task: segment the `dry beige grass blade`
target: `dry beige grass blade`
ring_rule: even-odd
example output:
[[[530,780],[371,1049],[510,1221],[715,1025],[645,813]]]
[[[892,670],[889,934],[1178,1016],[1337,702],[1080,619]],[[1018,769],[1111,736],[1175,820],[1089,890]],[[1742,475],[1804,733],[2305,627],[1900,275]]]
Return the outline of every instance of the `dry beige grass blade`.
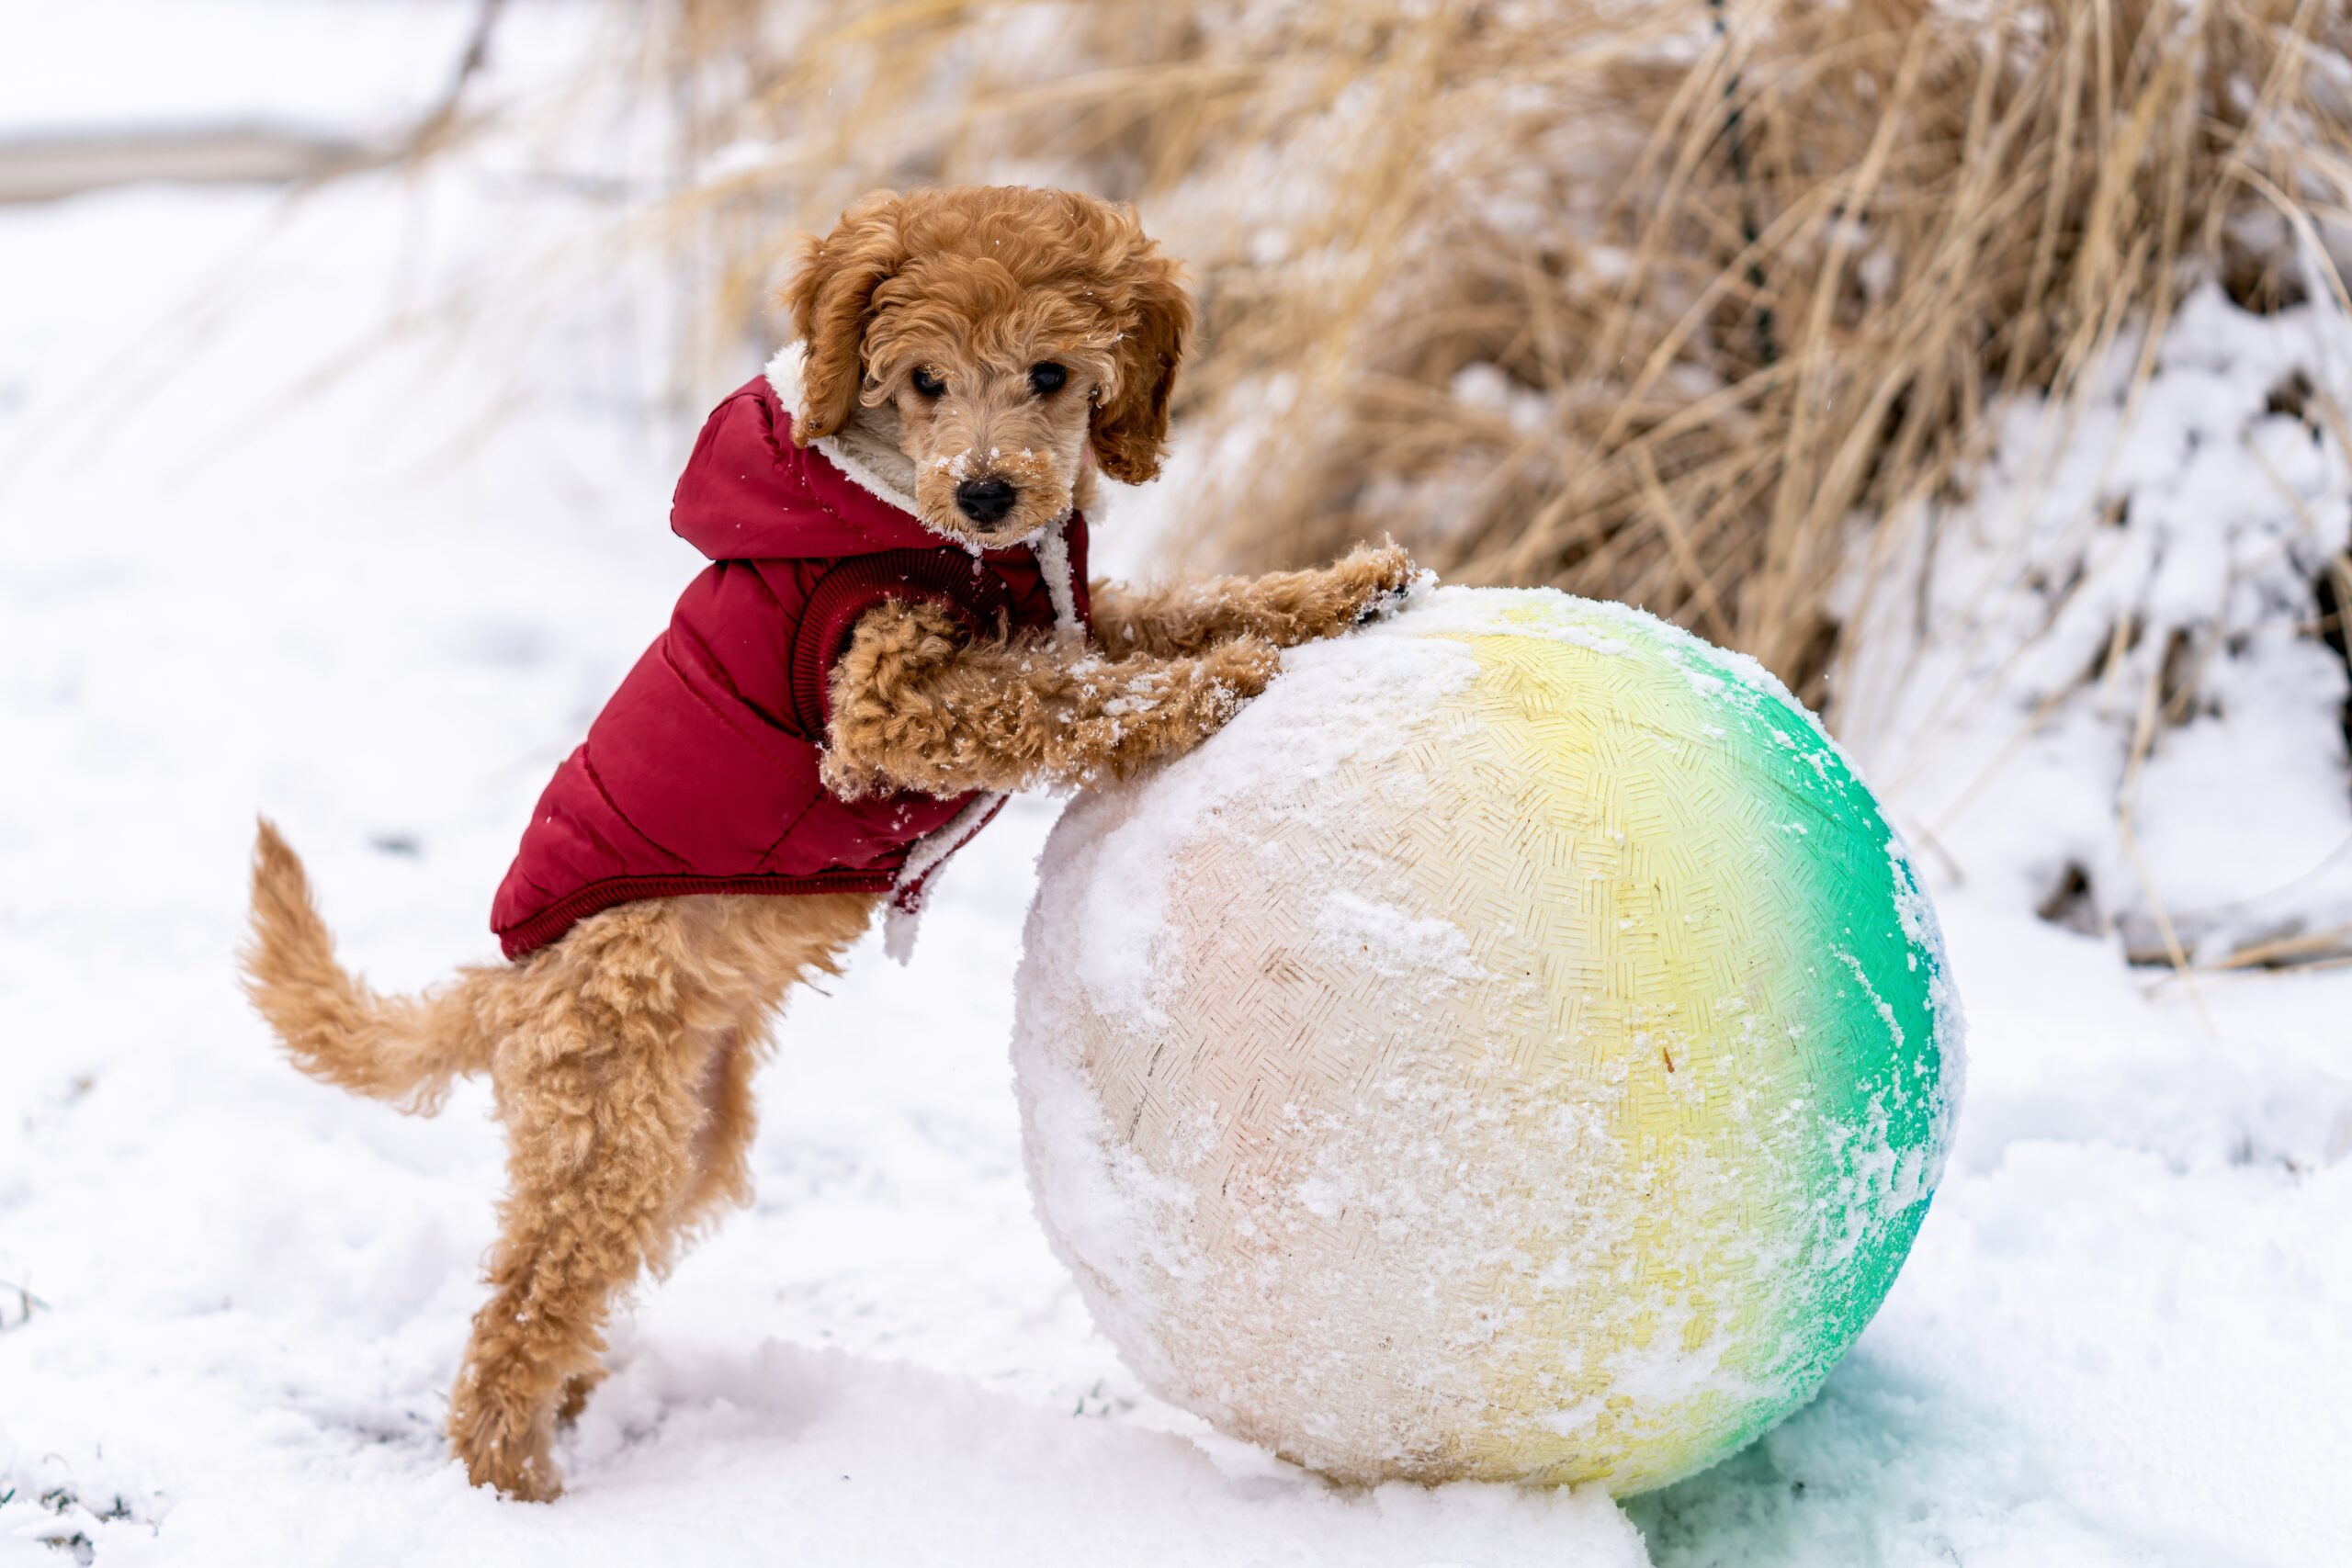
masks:
[[[1869,526],[1876,562],[1977,446],[1980,412],[2003,391],[2073,392],[2123,330],[2164,319],[2189,274],[2216,277],[2256,309],[2340,284],[2316,258],[2352,205],[2352,11],[2325,0],[1996,0],[1988,8],[1906,0],[1470,3],[1466,0],[1096,0],[1081,6],[992,0],[673,0],[637,8],[641,50],[685,127],[690,170],[727,149],[720,172],[689,179],[665,218],[709,280],[699,351],[737,360],[786,234],[873,185],[1024,176],[1130,197],[1197,272],[1206,324],[1187,411],[1255,446],[1193,498],[1177,536],[1250,568],[1329,555],[1358,536],[1390,530],[1457,579],[1541,582],[1638,601],[1757,655],[1816,698],[1838,649],[1827,592]]]

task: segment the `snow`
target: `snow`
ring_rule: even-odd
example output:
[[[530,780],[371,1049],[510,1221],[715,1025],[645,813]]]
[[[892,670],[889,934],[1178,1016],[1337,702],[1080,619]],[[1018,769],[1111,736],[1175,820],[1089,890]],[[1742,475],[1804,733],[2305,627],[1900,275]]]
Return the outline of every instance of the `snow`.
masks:
[[[1065,812],[1047,847],[1025,938],[1012,1051],[1040,1214],[1102,1328],[1160,1397],[1337,1475],[1603,1479],[1620,1494],[1685,1474],[1807,1397],[1878,1300],[1921,1216],[1951,1125],[1938,1059],[1960,1056],[1957,1014],[1918,1015],[1941,953],[1906,865],[1893,866],[1917,908],[1853,903],[1816,928],[1876,1010],[1887,1077],[1826,1112],[1816,1073],[1713,1038],[1715,998],[1742,987],[1793,1036],[1838,1014],[1758,975],[1746,944],[1762,922],[1680,881],[1695,864],[1713,889],[1742,883],[1749,788],[1783,800],[1772,784],[1712,774],[1664,729],[1678,711],[1735,716],[1764,697],[1745,684],[1698,710],[1679,692],[1708,649],[1660,622],[1547,591],[1440,587],[1362,631],[1289,650],[1276,681],[1209,743],[1125,786],[1093,792]],[[1654,939],[1605,888],[1659,879],[1679,919],[1727,928],[1654,957],[1668,979],[1626,996]],[[1871,976],[1842,945],[1901,923],[1921,936],[1903,1004],[1937,1049],[1912,1053],[1892,1005],[1901,968]],[[1636,787],[1528,765],[1570,749],[1710,791],[1703,819]],[[1589,735],[1533,705],[1536,690],[1608,710]],[[1894,856],[1874,813],[1855,840],[1842,852]],[[1645,859],[1622,863],[1623,823],[1641,824]],[[1831,1173],[1822,1188],[1766,1195],[1815,1168]],[[1774,728],[1771,741],[1810,761],[1825,754]]]
[[[289,6],[274,0],[209,0],[200,6],[163,0],[110,0],[107,5],[43,5],[35,0],[15,0],[4,9],[10,46],[0,57],[0,133],[118,132],[128,127],[268,122],[373,130],[389,129],[435,101],[464,47],[479,7],[472,0],[345,0],[334,5]]]
[[[2111,353],[2087,406],[2073,411],[2018,398],[1997,417],[1997,440],[1969,497],[1929,519],[1936,551],[1924,592],[1911,592],[1916,561],[1852,589],[1870,633],[1836,702],[1841,734],[1911,807],[1924,833],[1961,863],[1989,860],[2027,904],[2052,898],[2072,867],[2084,877],[2076,924],[2119,930],[2134,953],[2161,955],[2171,936],[2208,963],[2278,940],[2320,939],[2352,921],[2352,810],[2344,739],[2345,662],[2317,637],[2318,583],[2347,540],[2352,486],[2334,411],[2352,406],[2352,328],[2327,298],[2267,317],[2245,313],[2209,286],[2190,295],[2157,346],[2148,385],[2132,385],[2143,344],[2127,341]]]
[[[2352,1095],[2325,1014],[2346,1000],[2337,976],[2300,976],[2233,987],[2209,995],[2218,1037],[2208,1037],[2179,998],[2150,998],[2107,946],[1939,892],[1956,970],[1971,984],[1973,1077],[1958,1149],[1901,1280],[1855,1352],[1810,1409],[1719,1470],[1632,1508],[1659,1561],[1692,1563],[1907,1562],[2116,1563],[2313,1563],[2338,1556],[2352,1270],[2342,1239],[2352,1204],[2345,1167]]]
[[[1372,901],[1353,890],[1335,889],[1326,900],[1319,924],[1333,941],[1360,947],[1369,968],[1384,976],[1412,974],[1432,976],[1465,977],[1476,974],[1466,934],[1454,923],[1434,916],[1415,916],[1394,906]]]
[[[285,221],[269,197],[126,192],[0,216],[25,283],[72,315],[45,324],[70,350],[28,358],[0,332],[0,379],[26,389],[8,415],[0,645],[15,671],[0,705],[0,1018],[12,1064],[0,1097],[0,1276],[38,1297],[28,1322],[0,1301],[0,1562],[57,1562],[42,1541],[83,1537],[98,1562],[668,1562],[684,1540],[711,1561],[1251,1562],[1640,1562],[1635,1533],[1603,1499],[1487,1491],[1341,1493],[1148,1406],[1085,1318],[1028,1213],[1005,1057],[1019,919],[1051,805],[1020,800],[941,876],[911,968],[899,970],[870,939],[843,982],[796,1002],[764,1096],[759,1203],[696,1251],[616,1333],[616,1372],[561,1449],[572,1491],[553,1509],[506,1505],[466,1488],[437,1429],[500,1187],[501,1145],[477,1083],[436,1120],[402,1119],[294,1075],[240,1002],[231,972],[253,811],[273,809],[309,856],[346,951],[380,984],[413,987],[491,951],[485,904],[538,788],[696,568],[662,520],[688,430],[583,394],[486,414],[481,390],[582,344],[538,326],[381,352],[365,374],[296,387],[375,322],[409,226],[466,197],[384,180],[340,187]],[[89,369],[154,342],[186,280],[86,290],[127,234],[171,232],[192,276],[231,260],[243,273],[233,330],[186,342],[127,399]],[[567,324],[594,342],[599,302]]]
[[[763,1085],[756,1208],[732,1217],[615,1329],[614,1373],[560,1450],[572,1489],[552,1507],[514,1506],[466,1489],[437,1433],[500,1179],[500,1144],[479,1084],[424,1122],[311,1085],[278,1059],[231,980],[252,813],[274,810],[309,858],[346,953],[381,985],[413,987],[489,953],[486,904],[536,793],[695,570],[662,520],[694,416],[759,359],[672,400],[662,296],[573,190],[492,180],[460,159],[424,180],[368,176],[288,206],[276,192],[132,188],[0,215],[0,1563],[710,1562],[1715,1564],[2280,1564],[2341,1561],[2342,1482],[2352,1447],[2352,975],[2338,969],[2173,976],[2121,962],[2122,938],[2032,913],[2065,859],[2083,857],[2107,909],[2132,904],[2114,811],[2143,663],[2065,698],[2050,724],[2017,738],[2148,584],[2138,660],[2160,658],[2171,615],[2226,614],[2248,651],[2213,659],[2220,708],[2168,733],[2141,774],[2140,848],[2181,907],[2260,893],[2314,930],[2337,918],[2333,886],[2269,894],[2351,834],[2338,716],[2344,670],[2267,604],[2345,537],[2342,451],[2255,414],[2285,364],[2341,392],[2352,339],[2318,308],[2259,320],[2199,302],[2162,345],[2185,379],[2038,445],[2067,460],[2059,502],[2026,504],[2040,412],[1945,534],[1937,592],[1980,609],[1959,652],[1879,657],[1905,682],[1839,723],[1918,849],[1972,1014],[1973,1081],[1951,1168],[1889,1303],[1813,1405],[1726,1465],[1621,1510],[1597,1497],[1471,1487],[1337,1492],[1152,1404],[1097,1337],[1029,1213],[1006,1055],[1018,927],[1053,806],[1020,799],[941,876],[910,969],[862,948],[842,982],[796,1000]],[[470,7],[370,6],[364,48],[326,6],[7,6],[5,71],[9,123],[115,118],[169,85],[174,116],[252,101],[263,74],[196,19],[266,17],[300,115],[429,96]],[[2031,660],[2001,663],[2053,604],[2018,583],[2051,559],[2087,574]],[[1168,502],[1148,490],[1102,545],[1135,562]],[[2165,543],[2098,528],[2098,502],[2124,490]],[[2005,554],[2004,528],[2022,514],[2050,532]]]
[[[1403,733],[1370,731],[1351,720],[1366,701],[1401,692],[1421,692],[1428,703],[1468,685],[1477,671],[1475,657],[1457,646],[1394,643],[1356,649],[1341,660],[1314,647],[1295,650],[1285,659],[1283,678],[1298,692],[1283,723],[1245,709],[1224,731],[1214,761],[1197,755],[1175,760],[1155,789],[1151,816],[1120,823],[1121,830],[1094,840],[1097,856],[1070,870],[1072,885],[1086,890],[1071,932],[1077,942],[1069,961],[1099,1013],[1155,1022],[1166,1020],[1153,977],[1163,973],[1169,855],[1227,802],[1262,792],[1272,782],[1313,779],[1349,761],[1370,761],[1408,743]]]

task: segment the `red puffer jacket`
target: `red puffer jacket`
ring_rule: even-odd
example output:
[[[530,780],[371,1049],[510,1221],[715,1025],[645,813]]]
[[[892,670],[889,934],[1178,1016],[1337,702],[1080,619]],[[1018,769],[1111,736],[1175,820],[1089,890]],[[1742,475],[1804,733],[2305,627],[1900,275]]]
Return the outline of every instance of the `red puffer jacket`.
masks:
[[[699,893],[790,894],[896,890],[898,908],[912,912],[930,873],[991,818],[1003,797],[976,794],[943,798],[910,793],[844,802],[824,789],[818,772],[828,715],[830,672],[860,615],[887,599],[928,599],[946,604],[979,636],[1087,623],[1085,520],[1073,513],[1060,536],[976,556],[922,526],[907,498],[824,439],[801,449],[789,440],[790,405],[765,376],[735,391],[710,415],[674,493],[672,527],[714,561],[686,589],[665,632],[638,662],[545,790],[492,907],[492,926],[510,959],[551,943],[584,917],[631,899]],[[792,388],[797,359],[787,352],[769,374]]]

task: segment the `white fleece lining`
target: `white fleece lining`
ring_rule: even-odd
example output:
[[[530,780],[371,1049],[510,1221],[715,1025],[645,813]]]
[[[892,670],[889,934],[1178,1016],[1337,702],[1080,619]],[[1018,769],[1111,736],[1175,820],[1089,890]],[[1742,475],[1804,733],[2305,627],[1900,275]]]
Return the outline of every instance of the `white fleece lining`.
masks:
[[[1001,792],[986,792],[978,795],[947,822],[914,843],[894,881],[893,893],[885,916],[885,954],[902,965],[910,961],[922,908],[902,908],[897,901],[899,891],[924,879],[946,857],[975,834],[1008,795]]]
[[[825,436],[808,443],[854,483],[879,500],[922,521],[916,500],[864,462],[850,455],[834,436]],[[799,418],[803,386],[804,346],[797,342],[786,344],[768,363],[764,374],[779,399],[796,419]],[[961,547],[965,542],[944,534],[938,536]]]
[[[1069,549],[1067,532],[1069,519],[1067,513],[1059,523],[1043,531],[1031,547],[1054,608],[1057,632],[1064,640],[1080,637],[1083,632],[1077,611],[1074,575]]]

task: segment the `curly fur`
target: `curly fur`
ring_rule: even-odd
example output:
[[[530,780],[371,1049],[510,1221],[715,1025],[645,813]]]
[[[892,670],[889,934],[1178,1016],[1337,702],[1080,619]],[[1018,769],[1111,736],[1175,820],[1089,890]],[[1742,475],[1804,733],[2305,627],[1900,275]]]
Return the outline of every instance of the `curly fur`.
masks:
[[[429,1112],[455,1074],[488,1071],[509,1141],[508,1190],[499,1207],[501,1234],[485,1272],[493,1293],[478,1313],[451,1402],[448,1431],[473,1480],[523,1499],[549,1499],[560,1489],[548,1452],[560,1414],[577,1407],[600,1372],[604,1324],[617,1297],[642,1273],[664,1274],[684,1241],[726,1202],[749,1200],[748,1145],[755,1126],[751,1076],[766,1051],[770,1023],[794,983],[830,972],[870,921],[874,895],[792,897],[691,897],[624,905],[584,920],[561,941],[510,966],[467,968],[452,986],[421,998],[379,998],[337,964],[299,860],[266,820],[259,828],[253,870],[253,937],[243,958],[249,995],[304,1071],[352,1090]]]
[[[1280,649],[1345,629],[1408,584],[1413,566],[1404,552],[1393,547],[1358,549],[1329,569],[1216,580],[1146,592],[1102,581],[1091,586],[1099,648],[1042,638],[968,646],[954,615],[931,604],[887,604],[862,619],[833,674],[825,781],[844,798],[910,787],[933,794],[1088,785],[1199,744],[1273,677]]]
[[[1170,393],[1193,321],[1178,267],[1145,235],[1133,209],[1071,193],[1012,186],[875,193],[848,209],[830,234],[803,240],[782,298],[807,348],[793,437],[801,444],[845,433],[864,410],[877,415],[876,433],[904,450],[922,520],[932,528],[991,547],[1033,535],[1068,513],[1091,458],[1114,478],[1137,484],[1157,476],[1164,455]],[[1011,515],[985,528],[960,515],[952,498],[957,481],[998,477],[1015,486],[1021,499]],[[1061,366],[1069,381],[1055,394],[1033,393],[1026,378],[1042,362]],[[926,397],[914,384],[919,369],[946,384],[944,396]]]
[[[1114,653],[1173,657],[1190,655],[1234,638],[1258,638],[1282,649],[1321,637],[1351,626],[1409,585],[1415,568],[1404,551],[1390,543],[1378,547],[1360,547],[1329,568],[1271,573],[1256,578],[1216,577],[1145,592],[1108,581],[1092,587],[1095,630]]]
[[[472,1480],[524,1499],[558,1495],[551,1438],[601,1377],[604,1325],[617,1298],[642,1274],[659,1275],[724,1202],[748,1200],[752,1077],[790,987],[834,967],[868,925],[877,897],[684,897],[606,909],[513,965],[466,967],[447,986],[414,998],[378,996],[339,964],[299,859],[265,820],[253,859],[251,942],[241,956],[249,996],[302,1071],[412,1111],[434,1110],[457,1075],[488,1072],[509,1141],[509,1180],[481,1307],[451,1399],[448,1433]],[[1084,451],[1125,479],[1156,471],[1191,308],[1127,209],[1055,192],[960,191],[868,197],[808,254],[789,299],[808,347],[798,437],[841,432],[888,397],[918,351],[944,367],[995,367],[954,395],[969,408],[865,426],[865,450],[910,463],[935,458],[925,433],[1026,417],[1072,450],[1043,481],[1035,446],[1024,482],[1082,483]],[[1413,564],[1396,547],[1357,551],[1331,569],[1141,592],[1094,584],[1096,645],[1069,635],[974,642],[938,607],[891,603],[863,617],[832,676],[825,780],[842,795],[1083,785],[1198,744],[1273,676],[1279,648],[1345,629],[1406,587]],[[1098,401],[1021,403],[1012,376],[1045,345],[1065,357]]]
[[[1071,787],[1129,773],[1151,758],[1188,749],[1222,726],[1246,698],[1261,692],[1275,671],[1279,653],[1272,642],[1249,636],[1216,643],[1194,657],[1111,660],[1047,639],[966,647],[956,617],[935,604],[888,604],[863,618],[832,677],[832,716],[823,775],[828,786],[846,798],[913,787],[935,795],[1039,786]]]

